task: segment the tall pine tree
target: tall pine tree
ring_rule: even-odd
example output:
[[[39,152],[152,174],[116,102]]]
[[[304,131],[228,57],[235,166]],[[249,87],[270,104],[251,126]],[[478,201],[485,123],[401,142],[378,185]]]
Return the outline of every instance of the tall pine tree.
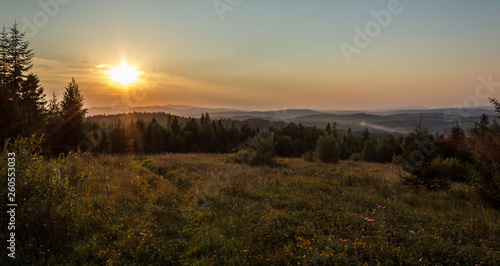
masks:
[[[19,31],[17,22],[8,30],[4,26],[0,34],[0,128],[2,128],[0,135],[0,145],[7,138],[12,138],[22,133],[24,124],[21,122],[26,120],[25,116],[21,110],[20,99],[22,95],[21,88],[23,83],[27,82],[27,72],[32,68],[32,60],[34,55],[31,49],[28,50],[29,42],[24,39],[24,34]]]
[[[32,61],[34,54],[32,50],[27,48],[29,47],[29,42],[24,39],[25,34],[19,31],[17,23],[13,23],[15,24],[10,28],[10,36],[8,39],[7,57],[7,61],[9,66],[7,73],[7,84],[11,86],[11,88],[17,92],[20,88],[22,83],[27,76],[26,73],[33,67]]]
[[[21,84],[18,103],[21,114],[22,120],[20,121],[21,125],[21,135],[26,136],[35,133],[42,133],[43,127],[45,123],[45,115],[46,111],[45,106],[46,102],[44,99],[45,96],[43,87],[40,84],[38,76],[31,73]]]
[[[62,152],[73,151],[77,149],[80,142],[85,140],[86,137],[84,133],[84,121],[87,110],[83,108],[84,98],[80,91],[78,83],[73,79],[65,89],[64,95],[61,104],[61,114],[60,112],[61,119],[60,142],[57,146],[57,152]]]

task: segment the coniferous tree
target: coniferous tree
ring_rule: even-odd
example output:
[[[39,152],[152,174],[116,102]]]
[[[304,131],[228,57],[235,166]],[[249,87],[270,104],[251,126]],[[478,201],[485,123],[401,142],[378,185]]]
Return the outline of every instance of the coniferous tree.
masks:
[[[328,122],[325,128],[325,133],[327,134],[331,134],[332,132],[332,128],[330,123]]]
[[[448,157],[457,157],[461,159],[466,159],[469,154],[467,147],[467,138],[465,133],[457,122],[452,128],[451,132],[445,139],[445,146],[447,153]]]
[[[483,113],[481,116],[479,121],[478,122],[474,122],[474,131],[477,132],[484,132],[488,130],[490,122],[489,123],[489,119],[487,115]]]
[[[374,162],[378,160],[377,148],[377,143],[375,140],[375,139],[370,138],[372,139],[367,140],[361,153],[362,159],[365,161],[370,162]]]
[[[24,39],[24,34],[19,31],[17,23],[15,23],[8,31],[4,26],[0,35],[0,128],[2,129],[0,133],[0,145],[7,138],[12,138],[21,133],[23,124],[20,122],[27,120],[23,116],[19,106],[20,89],[23,83],[26,79],[26,73],[32,66],[32,62],[33,54],[32,50],[28,49],[29,42]]]
[[[338,138],[338,133],[337,124],[335,121],[332,126],[332,134],[334,138]]]
[[[7,73],[7,84],[11,86],[14,91],[18,92],[24,79],[27,77],[26,73],[33,67],[32,60],[34,56],[32,49],[28,49],[30,43],[24,39],[25,34],[19,31],[17,23],[13,23],[15,24],[10,28],[10,35],[8,39],[7,58],[7,62],[9,66]]]
[[[394,155],[397,155],[401,153],[401,149],[396,139],[393,134],[389,134],[380,139],[377,144],[377,161],[383,163],[387,163],[392,161]]]
[[[174,116],[171,123],[170,127],[173,132],[175,136],[177,136],[180,129],[180,126],[177,116]]]
[[[46,128],[42,146],[43,146],[44,150],[48,152],[55,151],[54,148],[55,146],[57,148],[59,142],[61,125],[61,106],[57,99],[56,93],[52,93],[52,98],[48,101],[46,113]]]
[[[474,167],[472,177],[470,178],[478,193],[479,197],[488,201],[498,208],[500,208],[500,133],[498,123],[494,122],[492,126],[489,126],[489,121],[487,116],[483,114],[480,119],[480,121],[475,123],[475,128],[469,132],[468,143],[468,147],[472,155],[474,162]],[[498,102],[490,99],[490,100],[500,116],[500,110]]]
[[[111,149],[112,153],[125,153],[128,149],[127,134],[124,126],[120,119],[119,118],[116,124],[110,132],[111,145]]]
[[[64,95],[61,104],[61,122],[60,141],[57,152],[64,152],[77,149],[79,142],[85,139],[84,128],[84,121],[87,110],[83,108],[84,98],[77,82],[73,79],[65,89]]]
[[[22,118],[21,123],[21,135],[26,136],[35,133],[42,133],[43,126],[45,123],[45,106],[46,102],[44,98],[45,96],[43,87],[40,85],[38,75],[30,74],[21,84],[18,103]]]
[[[340,159],[340,148],[339,150],[337,139],[332,135],[334,134],[328,134],[318,138],[316,152],[317,156],[322,162],[335,163],[339,161]]]

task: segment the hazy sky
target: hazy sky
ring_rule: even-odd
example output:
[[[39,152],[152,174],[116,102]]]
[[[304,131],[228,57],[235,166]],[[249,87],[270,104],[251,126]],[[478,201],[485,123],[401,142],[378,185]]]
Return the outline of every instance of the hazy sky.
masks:
[[[75,77],[86,99],[86,106],[183,104],[213,107],[229,107],[263,109],[299,108],[328,109],[363,109],[411,106],[442,107],[467,104],[489,105],[485,96],[500,97],[500,86],[481,87],[480,77],[500,82],[500,1],[429,0],[375,1],[289,0],[222,0],[218,1],[154,0],[133,1],[129,0],[24,0],[0,2],[0,21],[8,27],[16,20],[25,28],[36,56],[33,72],[39,75],[48,95],[55,91],[60,97],[64,87]],[[119,65],[124,61],[143,72],[139,83],[127,88],[112,83],[107,71],[110,67]],[[346,46],[351,53],[346,58]]]

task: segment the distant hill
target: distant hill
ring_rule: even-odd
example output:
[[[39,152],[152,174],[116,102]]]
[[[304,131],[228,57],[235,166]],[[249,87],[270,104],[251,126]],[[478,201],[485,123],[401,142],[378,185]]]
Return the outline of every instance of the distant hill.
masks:
[[[335,110],[325,111],[306,109],[293,109],[262,111],[257,111],[221,108],[210,108],[185,105],[167,105],[161,106],[129,107],[125,106],[111,107],[92,107],[88,109],[92,121],[105,122],[113,122],[119,118],[123,121],[139,118],[149,122],[153,116],[161,123],[166,122],[169,114],[184,117],[193,117],[199,119],[202,113],[209,113],[211,118],[223,120],[224,124],[235,123],[238,127],[248,120],[252,127],[267,128],[272,125],[277,126],[277,122],[290,123],[302,123],[303,125],[323,127],[328,123],[336,122],[339,129],[344,130],[350,128],[354,131],[359,131],[368,128],[373,131],[406,132],[412,130],[414,122],[418,121],[422,113],[423,124],[432,132],[448,132],[456,121],[464,128],[470,128],[474,126],[474,122],[479,120],[480,115],[487,113],[492,121],[497,115],[492,106],[468,108],[448,108],[430,109],[418,107],[412,107],[397,109],[385,109],[360,111],[352,110]],[[179,121],[184,124],[185,119]]]
[[[131,121],[142,120],[146,122],[150,121],[154,118],[161,124],[168,124],[171,120],[173,118],[171,114],[167,114],[163,112],[147,113],[149,112],[135,112],[131,113],[127,113],[107,115],[97,115],[89,117],[89,121],[93,123],[103,124],[116,124],[119,120],[126,125],[130,124]],[[268,128],[272,126],[277,127],[283,126],[286,123],[278,121],[273,121],[257,118],[252,118],[244,120],[228,119],[220,119],[223,125],[228,127],[233,124],[239,128],[246,122],[252,128],[257,128],[264,129]],[[181,125],[185,124],[189,118],[178,116],[178,120]],[[199,123],[200,118],[196,118]]]

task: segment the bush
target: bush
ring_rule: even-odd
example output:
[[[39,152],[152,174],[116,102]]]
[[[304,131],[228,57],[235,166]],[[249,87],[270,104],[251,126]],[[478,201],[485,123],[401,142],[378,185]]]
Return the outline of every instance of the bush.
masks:
[[[438,156],[431,162],[427,170],[429,175],[433,176],[435,180],[436,179],[445,179],[456,182],[463,182],[467,181],[468,171],[466,165],[459,160],[455,158],[448,158],[444,159],[442,156]]]
[[[10,157],[8,153],[15,153],[15,201],[18,205],[16,212],[16,222],[22,229],[16,236],[20,243],[19,247],[23,252],[19,259],[22,265],[25,261],[45,261],[50,254],[42,254],[37,250],[41,245],[55,253],[62,251],[64,247],[59,241],[69,241],[71,237],[69,229],[78,218],[68,207],[74,205],[78,199],[74,195],[75,190],[79,189],[88,174],[83,169],[85,164],[80,154],[70,153],[66,156],[62,156],[56,160],[48,161],[40,154],[41,150],[40,145],[42,140],[33,137],[29,138],[20,137],[13,141],[8,139],[0,155],[0,161],[5,162]],[[1,187],[7,188],[7,178],[2,178],[0,182]],[[0,169],[3,173],[7,173],[7,164],[1,164]],[[7,222],[4,215],[2,225]],[[7,197],[6,193],[1,197]]]
[[[337,143],[337,139],[331,134],[327,134],[327,135],[322,136],[318,139],[317,144],[316,156],[323,162],[331,163],[335,163],[339,161],[340,159],[340,150]]]
[[[248,164],[253,166],[258,165],[272,165],[276,163],[275,161],[276,153],[274,149],[273,134],[259,134],[252,138],[247,141],[242,149],[236,153],[229,156],[227,160],[239,163],[243,163]]]
[[[306,151],[308,152],[305,152],[302,156],[303,159],[308,162],[313,162],[314,160],[314,153],[310,151]]]
[[[362,153],[355,153],[351,155],[349,159],[353,161],[361,161],[363,158],[361,154]]]

